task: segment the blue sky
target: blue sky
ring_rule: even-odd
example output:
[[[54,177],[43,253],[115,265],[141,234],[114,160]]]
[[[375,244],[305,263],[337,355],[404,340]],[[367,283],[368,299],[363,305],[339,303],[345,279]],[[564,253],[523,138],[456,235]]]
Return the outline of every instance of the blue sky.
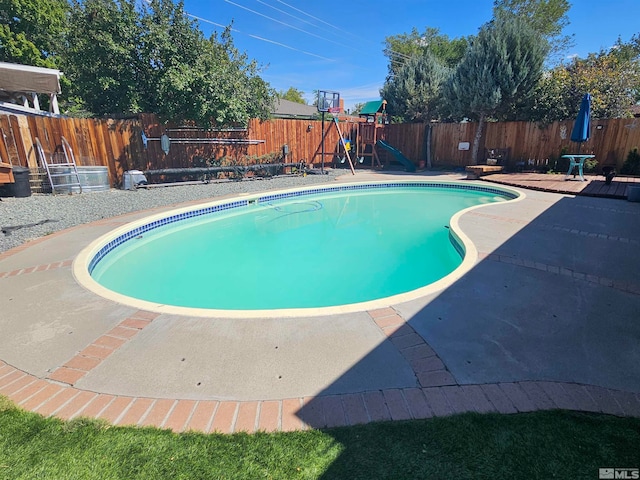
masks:
[[[347,109],[358,103],[379,98],[379,90],[384,82],[387,71],[387,59],[382,52],[385,37],[410,32],[414,26],[421,32],[427,27],[435,27],[451,38],[475,34],[480,26],[492,17],[493,0],[485,0],[335,0],[185,0],[185,12],[199,18],[199,26],[207,36],[233,22],[233,36],[236,47],[263,66],[261,76],[277,90],[287,90],[290,86],[302,91],[311,104],[314,89],[339,91]],[[625,42],[640,31],[640,0],[573,0],[569,15],[570,24],[564,29],[564,34],[573,36],[575,46],[565,54],[583,56],[612,46],[619,36]]]

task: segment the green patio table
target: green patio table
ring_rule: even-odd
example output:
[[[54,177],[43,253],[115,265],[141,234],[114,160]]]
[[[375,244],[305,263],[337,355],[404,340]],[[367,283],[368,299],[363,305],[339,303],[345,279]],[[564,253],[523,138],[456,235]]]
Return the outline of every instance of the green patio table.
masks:
[[[562,155],[562,158],[568,158],[570,161],[569,168],[567,174],[566,179],[571,175],[574,168],[578,166],[578,174],[581,181],[585,181],[583,174],[583,168],[585,160],[589,158],[593,158],[596,156],[594,155],[566,154],[568,155]]]

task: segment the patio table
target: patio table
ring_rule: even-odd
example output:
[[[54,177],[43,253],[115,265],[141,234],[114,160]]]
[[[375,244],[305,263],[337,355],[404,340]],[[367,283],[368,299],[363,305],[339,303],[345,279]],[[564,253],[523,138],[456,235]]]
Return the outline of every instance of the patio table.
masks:
[[[583,168],[585,160],[589,158],[594,158],[596,155],[588,155],[570,154],[562,155],[562,158],[568,158],[570,161],[569,168],[566,177],[567,178],[570,176],[574,168],[578,166],[578,174],[581,181],[585,181],[583,174]]]

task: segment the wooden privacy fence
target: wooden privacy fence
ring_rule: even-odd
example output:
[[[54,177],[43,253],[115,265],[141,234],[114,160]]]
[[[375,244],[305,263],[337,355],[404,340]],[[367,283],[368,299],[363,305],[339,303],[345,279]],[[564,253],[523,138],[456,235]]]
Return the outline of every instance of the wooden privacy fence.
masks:
[[[135,164],[139,170],[188,167],[193,166],[194,160],[227,158],[231,162],[250,164],[261,161],[258,157],[270,155],[280,156],[282,160],[291,163],[304,162],[317,165],[322,163],[322,121],[276,119],[268,121],[251,120],[246,129],[231,129],[207,130],[186,126],[163,126],[154,115],[145,114],[140,116],[141,126],[147,137],[154,138],[148,142],[141,162]],[[339,134],[333,122],[325,121],[324,125],[325,137],[325,162],[331,163],[339,141]],[[352,130],[355,124],[341,121],[340,125],[343,135],[353,138]],[[162,150],[160,138],[165,133],[171,140],[168,154]],[[286,144],[288,153],[285,158],[282,153]]]
[[[62,135],[69,141],[79,165],[108,166],[111,186],[121,185],[124,170],[144,170],[192,167],[208,160],[225,158],[232,163],[249,164],[262,161],[259,157],[271,154],[288,163],[305,162],[316,166],[321,165],[322,121],[278,119],[267,121],[252,120],[246,129],[205,130],[186,126],[163,125],[154,114],[144,114],[135,119],[90,119],[45,117],[1,114],[0,119],[0,161],[33,168],[39,167],[34,149],[35,137],[40,140],[47,154],[56,153],[61,147]],[[593,120],[591,139],[579,146],[569,140],[574,121],[557,122],[542,127],[535,123],[521,122],[487,123],[478,158],[485,159],[485,149],[503,149],[508,152],[507,168],[531,160],[538,164],[558,158],[562,153],[575,153],[579,147],[581,152],[595,154],[600,166],[613,165],[619,170],[631,149],[640,147],[640,119],[619,119]],[[460,144],[473,142],[477,124],[470,123],[432,124],[432,158],[434,166],[450,166],[463,167],[471,163],[471,150],[460,149]],[[381,127],[381,137],[415,163],[426,159],[425,139],[428,126],[424,124],[394,124]],[[339,134],[333,122],[325,121],[325,165],[330,166],[339,148]],[[344,136],[356,142],[356,123],[340,121],[340,128]],[[170,137],[170,145],[166,154],[160,141],[162,134]],[[285,158],[282,154],[284,144],[288,152]],[[144,146],[142,131],[148,140]]]
[[[508,166],[513,166],[519,162],[539,164],[557,159],[564,153],[577,153],[594,154],[599,163],[599,167],[610,165],[616,167],[619,171],[630,150],[640,147],[640,118],[616,119],[592,120],[590,140],[580,145],[570,140],[571,131],[574,124],[573,120],[557,122],[544,126],[529,122],[509,122],[487,123],[479,153],[479,159],[485,159],[485,149],[508,149]],[[465,166],[471,164],[471,149],[462,151],[458,148],[461,141],[472,144],[478,124],[470,122],[458,124],[434,124],[432,134],[432,152],[435,165],[444,165]]]
[[[64,118],[18,115],[0,115],[0,154],[2,161],[33,169],[40,167],[34,146],[36,137],[41,141],[45,155],[52,155],[61,152],[62,144],[61,137],[65,137],[72,148],[77,164],[83,166],[108,166],[111,185],[119,184],[123,172],[134,164],[134,159],[140,156],[142,148],[140,137],[139,120],[86,119],[76,118]]]

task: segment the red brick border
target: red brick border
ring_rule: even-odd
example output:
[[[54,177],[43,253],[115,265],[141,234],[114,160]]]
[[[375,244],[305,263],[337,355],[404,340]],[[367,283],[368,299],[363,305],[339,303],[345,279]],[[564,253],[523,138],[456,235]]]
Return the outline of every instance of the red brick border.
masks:
[[[68,384],[73,385],[125,343],[131,339],[156,318],[161,314],[145,311],[138,311],[127,318],[111,330],[97,339],[92,343],[69,360],[62,366],[57,368],[47,376],[48,379]]]
[[[224,433],[265,431],[269,432],[356,425],[376,421],[422,419],[468,412],[495,412],[505,414],[538,410],[565,409],[628,416],[640,417],[640,394],[574,383],[532,381],[477,385],[456,385],[392,389],[337,395],[276,400],[238,401],[139,398],[96,393],[48,382],[27,374],[0,361],[0,394],[5,395],[20,407],[47,416],[54,416],[65,420],[80,417],[102,418],[116,425],[154,426],[180,432],[189,430],[207,433],[215,432]]]
[[[0,278],[6,278],[36,272],[61,268],[70,267],[72,263],[72,260],[66,260],[62,261],[52,263],[34,266],[18,269],[10,271],[0,272]],[[14,249],[9,251],[11,252],[16,249]],[[0,261],[2,258],[0,256]]]
[[[419,386],[426,387],[453,385],[457,384],[453,376],[448,370],[437,354],[413,328],[410,324],[391,307],[374,310],[368,312],[369,316],[396,347],[407,361],[414,371]]]
[[[558,275],[571,277],[577,280],[585,281],[636,295],[640,295],[640,283],[633,283],[617,281],[609,278],[578,272],[566,267],[541,263],[523,259],[514,256],[502,255],[492,253],[480,252],[478,256],[479,260],[485,259],[501,263],[509,264],[542,271]]]

